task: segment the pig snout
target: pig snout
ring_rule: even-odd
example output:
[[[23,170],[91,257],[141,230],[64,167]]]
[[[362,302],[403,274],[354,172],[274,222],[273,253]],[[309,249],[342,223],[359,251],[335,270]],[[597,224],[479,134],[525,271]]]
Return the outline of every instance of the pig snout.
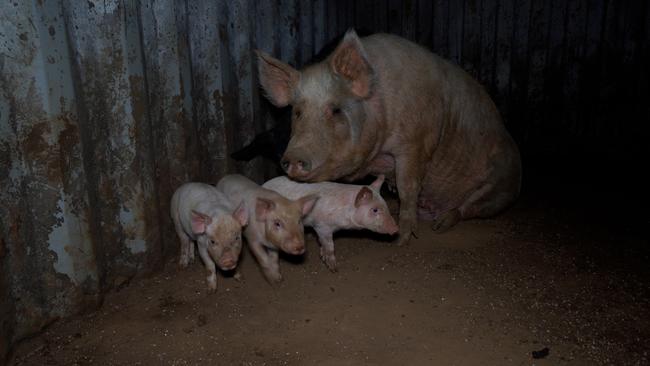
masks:
[[[232,257],[227,257],[229,258],[222,258],[222,260],[220,262],[220,267],[224,270],[231,270],[235,268],[237,263]]]
[[[307,176],[311,170],[312,166],[310,160],[305,157],[300,157],[285,153],[281,161],[281,165],[283,169],[289,177],[295,178],[299,178]]]
[[[224,270],[231,270],[235,268],[237,264],[237,262],[234,256],[230,251],[226,251],[221,257],[219,262],[219,266]]]
[[[304,243],[299,242],[295,242],[287,245],[285,251],[290,254],[295,255],[301,255],[305,253],[305,247]]]
[[[387,220],[382,226],[382,232],[386,234],[393,235],[399,232],[399,226],[391,219],[392,220]]]

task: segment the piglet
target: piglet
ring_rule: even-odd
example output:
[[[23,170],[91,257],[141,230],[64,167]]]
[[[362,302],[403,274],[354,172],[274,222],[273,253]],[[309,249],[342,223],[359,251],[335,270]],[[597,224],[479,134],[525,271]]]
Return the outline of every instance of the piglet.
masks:
[[[310,194],[318,194],[320,198],[313,209],[304,219],[304,225],[312,227],[316,231],[321,248],[320,252],[321,258],[332,272],[336,271],[336,259],[334,253],[333,233],[341,229],[368,229],[375,232],[392,235],[398,232],[398,227],[391,215],[384,200],[379,192],[384,180],[384,176],[380,174],[374,182],[366,186],[328,182],[316,183],[299,183],[291,180],[285,176],[277,177],[266,182],[263,187],[273,190],[289,198]]]
[[[278,250],[294,255],[300,255],[305,252],[304,237],[304,230],[301,219],[310,212],[318,198],[318,195],[297,195],[295,200],[290,200],[275,192],[261,187],[246,177],[234,174],[225,176],[217,183],[217,188],[233,201],[243,201],[248,210],[250,221],[244,232],[250,249],[260,265],[267,280],[272,283],[281,281],[282,277],[279,271],[278,258]]]
[[[239,199],[240,204],[236,207],[219,191],[213,186],[201,183],[186,183],[177,189],[171,200],[171,216],[181,243],[181,254],[179,263],[181,267],[187,267],[188,263],[194,260],[194,246],[192,241],[196,241],[199,254],[209,274],[207,278],[209,291],[216,291],[216,272],[215,263],[223,270],[231,270],[236,267],[241,250],[241,230],[248,222],[248,212],[243,202]]]

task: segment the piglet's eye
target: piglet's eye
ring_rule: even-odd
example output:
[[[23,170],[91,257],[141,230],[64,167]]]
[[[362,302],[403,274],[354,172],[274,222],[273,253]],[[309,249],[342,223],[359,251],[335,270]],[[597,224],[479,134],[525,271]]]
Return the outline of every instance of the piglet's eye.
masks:
[[[279,221],[275,221],[274,224],[275,228],[278,229],[282,228],[282,223]]]
[[[301,116],[301,111],[297,109],[296,110],[295,108],[294,113],[295,118],[300,118]]]
[[[216,245],[216,242],[214,240],[210,240],[210,244],[212,245]]]
[[[378,208],[374,208],[373,207],[372,212],[376,214],[377,212],[378,214],[379,210]]]
[[[339,115],[341,113],[341,109],[338,107],[333,107],[332,110],[332,114],[335,115]]]

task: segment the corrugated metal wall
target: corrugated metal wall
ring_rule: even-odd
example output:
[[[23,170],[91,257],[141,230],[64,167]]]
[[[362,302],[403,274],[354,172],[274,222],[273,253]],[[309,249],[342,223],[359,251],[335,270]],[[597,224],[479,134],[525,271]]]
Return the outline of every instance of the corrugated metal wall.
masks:
[[[55,319],[100,303],[102,293],[134,276],[160,268],[162,263],[178,252],[168,213],[168,201],[175,187],[188,180],[214,181],[227,172],[240,171],[259,180],[275,168],[258,159],[248,163],[236,163],[227,157],[273,124],[268,103],[261,98],[257,87],[252,48],[259,48],[300,67],[327,43],[353,25],[371,31],[387,31],[413,39],[461,65],[484,83],[505,115],[508,126],[525,150],[541,151],[580,141],[596,145],[618,135],[638,136],[639,123],[617,123],[639,115],[647,117],[650,6],[644,1],[477,0],[395,1],[380,0],[326,1],[87,0],[14,0],[0,4],[0,180],[3,188],[0,194],[0,357],[13,341],[35,331]]]

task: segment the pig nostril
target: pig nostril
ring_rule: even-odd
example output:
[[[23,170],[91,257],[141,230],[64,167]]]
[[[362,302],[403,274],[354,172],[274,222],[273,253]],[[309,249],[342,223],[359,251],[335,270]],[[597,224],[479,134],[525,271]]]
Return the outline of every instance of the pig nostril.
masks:
[[[311,170],[310,169],[310,163],[307,161],[299,160],[298,163],[302,169],[302,170],[307,171]]]
[[[282,160],[281,163],[282,168],[285,170],[287,170],[288,169],[290,164],[288,160]]]

